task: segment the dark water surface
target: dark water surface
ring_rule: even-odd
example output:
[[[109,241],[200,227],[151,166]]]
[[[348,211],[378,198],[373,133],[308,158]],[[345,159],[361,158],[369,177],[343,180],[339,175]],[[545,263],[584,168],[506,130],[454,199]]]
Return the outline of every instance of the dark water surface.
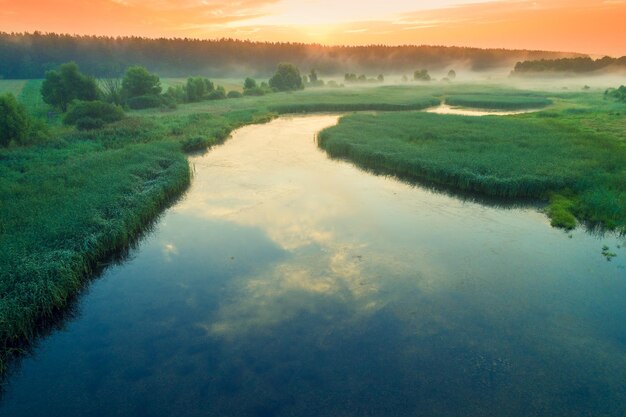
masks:
[[[109,268],[79,300],[75,317],[42,341],[10,377],[0,404],[0,416],[475,416],[626,416],[626,252],[621,238],[595,236],[579,230],[569,234],[550,228],[544,215],[533,209],[502,209],[459,200],[360,171],[347,163],[329,160],[315,145],[314,133],[336,122],[336,116],[282,118],[266,125],[242,128],[224,145],[192,160],[197,173],[185,198],[167,212],[125,263]],[[604,244],[619,255],[610,263],[600,255]]]

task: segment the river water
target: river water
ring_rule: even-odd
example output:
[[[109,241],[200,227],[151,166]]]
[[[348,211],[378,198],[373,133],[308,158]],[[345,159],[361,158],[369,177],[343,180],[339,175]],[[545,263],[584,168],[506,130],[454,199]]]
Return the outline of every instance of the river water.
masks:
[[[110,267],[91,284],[61,328],[39,342],[8,379],[0,405],[0,416],[566,416],[623,416],[626,409],[626,255],[621,238],[596,236],[579,229],[570,234],[551,228],[544,215],[534,208],[503,208],[466,201],[364,172],[345,162],[331,160],[316,146],[314,133],[337,122],[336,115],[280,118],[266,125],[243,127],[225,144],[191,160],[196,172],[188,194],[168,211],[125,261]],[[600,253],[605,244],[619,255],[609,262]]]

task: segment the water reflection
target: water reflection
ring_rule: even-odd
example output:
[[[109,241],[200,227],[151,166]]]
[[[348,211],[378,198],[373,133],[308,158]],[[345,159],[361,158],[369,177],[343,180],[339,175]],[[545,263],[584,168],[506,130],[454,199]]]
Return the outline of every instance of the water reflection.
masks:
[[[502,209],[456,199],[360,171],[349,164],[330,160],[315,146],[314,132],[337,121],[335,115],[279,119],[267,125],[241,128],[227,144],[193,160],[197,172],[186,198],[171,209],[127,263],[109,270],[80,302],[80,317],[43,342],[12,379],[0,408],[0,414],[15,416],[205,415],[300,416],[329,415],[379,416],[590,415],[619,416],[626,405],[626,325],[626,293],[625,252],[609,263],[598,252],[605,242],[616,248],[619,240],[575,231],[572,237],[549,227],[544,215],[530,208]]]

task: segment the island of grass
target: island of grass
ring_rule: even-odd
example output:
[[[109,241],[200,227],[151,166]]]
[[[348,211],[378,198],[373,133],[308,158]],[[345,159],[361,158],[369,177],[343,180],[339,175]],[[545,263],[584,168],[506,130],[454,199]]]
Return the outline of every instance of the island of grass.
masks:
[[[626,232],[626,162],[625,131],[618,128],[624,124],[624,108],[608,106],[604,111],[587,110],[537,113],[520,116],[492,116],[478,117],[434,114],[419,112],[356,114],[343,117],[338,125],[325,130],[319,134],[319,145],[333,157],[346,159],[366,169],[411,181],[424,182],[451,190],[514,201],[518,199],[538,199],[549,201],[547,212],[554,226],[570,229],[576,227],[576,219],[589,225]],[[596,127],[602,123],[614,127],[600,130]]]

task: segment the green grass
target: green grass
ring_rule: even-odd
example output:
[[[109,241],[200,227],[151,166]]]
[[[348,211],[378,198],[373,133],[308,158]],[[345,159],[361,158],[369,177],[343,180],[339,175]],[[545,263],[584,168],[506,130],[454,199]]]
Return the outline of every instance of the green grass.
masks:
[[[472,95],[455,95],[447,96],[445,100],[447,104],[453,106],[470,107],[484,109],[513,110],[531,109],[542,108],[553,103],[550,99],[543,97],[537,97],[530,95],[502,95],[480,94]]]
[[[10,93],[17,97],[19,96],[24,86],[27,82],[27,80],[8,80],[0,79],[0,94]]]
[[[569,112],[565,110],[554,115],[538,113],[532,115],[501,117],[496,116],[476,117],[430,114],[414,112],[369,114],[356,114],[342,118],[339,125],[323,131],[319,137],[320,146],[334,157],[347,159],[364,168],[410,180],[438,185],[452,190],[508,199],[529,198],[547,199],[556,193],[547,211],[554,225],[569,228],[574,227],[576,218],[589,224],[626,231],[626,149],[624,145],[624,131],[619,134],[611,134],[612,130],[601,131],[585,126],[596,126],[597,121],[588,121],[598,118],[607,123],[623,123],[623,112],[607,117],[608,112]]]

